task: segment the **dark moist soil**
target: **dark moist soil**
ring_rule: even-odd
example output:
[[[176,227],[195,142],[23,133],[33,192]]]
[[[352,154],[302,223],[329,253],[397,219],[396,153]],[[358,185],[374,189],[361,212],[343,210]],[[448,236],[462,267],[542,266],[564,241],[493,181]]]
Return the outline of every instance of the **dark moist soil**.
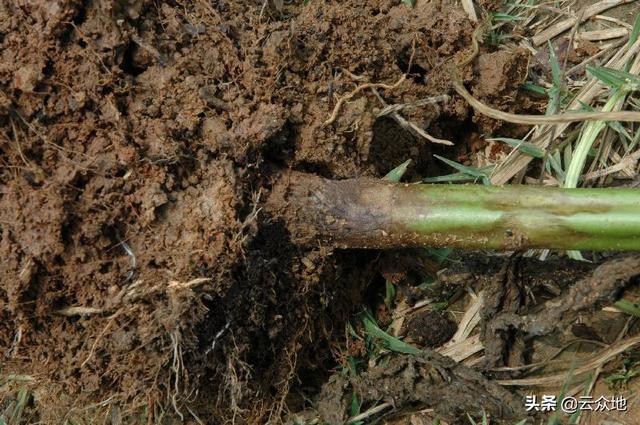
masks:
[[[513,423],[525,417],[522,412],[520,399],[498,385],[485,379],[481,373],[463,366],[448,358],[427,350],[419,355],[393,358],[386,364],[372,368],[350,383],[364,402],[374,402],[378,400],[392,400],[395,407],[406,408],[412,405],[418,405],[435,410],[438,415],[455,424],[464,424],[468,412],[477,410],[480,404],[489,416],[505,423]],[[320,414],[331,424],[342,424],[348,419],[344,416],[345,409],[336,408],[346,397],[345,391],[346,386],[343,378],[335,377],[323,388],[322,401],[319,405]]]
[[[292,169],[334,178],[381,176],[410,157],[416,162],[409,176],[442,174],[444,168],[431,158],[434,152],[456,159],[471,153],[469,142],[480,133],[497,131],[503,124],[479,117],[456,95],[447,103],[406,112],[405,117],[437,137],[452,140],[456,146],[447,149],[416,138],[389,118],[376,118],[382,104],[368,89],[343,105],[335,122],[323,128],[339,98],[357,87],[349,72],[367,82],[395,83],[408,70],[408,79],[393,90],[379,90],[386,103],[405,103],[451,92],[448,69],[452,61],[468,56],[474,27],[454,1],[419,1],[413,10],[395,1],[290,3],[277,8],[270,3],[221,1],[171,2],[74,1],[0,2],[0,256],[0,374],[29,378],[37,407],[35,420],[54,424],[118,404],[124,417],[144,411],[150,422],[162,412],[178,417],[191,411],[207,422],[231,420],[255,424],[302,407],[302,396],[317,393],[344,346],[344,325],[366,300],[362,290],[377,276],[375,252],[331,252],[324,248],[302,248],[290,242],[282,219],[261,210],[273,182],[283,170]],[[514,112],[528,59],[521,51],[495,51],[487,44],[476,61],[461,72],[475,95],[494,106]],[[23,383],[1,387],[8,394]]]

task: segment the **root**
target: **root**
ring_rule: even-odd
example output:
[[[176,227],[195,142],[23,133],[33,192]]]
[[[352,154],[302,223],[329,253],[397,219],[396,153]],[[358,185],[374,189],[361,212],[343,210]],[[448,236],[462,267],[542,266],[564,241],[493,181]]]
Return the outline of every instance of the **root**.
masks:
[[[120,314],[123,310],[118,310],[117,312],[110,316],[107,323],[103,329],[94,342],[86,359],[81,363],[80,367],[81,369],[89,362],[92,357],[99,342],[107,331],[115,321],[115,320]]]
[[[245,411],[240,406],[245,395],[245,383],[251,379],[251,368],[247,363],[238,357],[238,349],[232,334],[231,339],[234,346],[230,354],[227,358],[226,373],[224,373],[225,380],[223,384],[224,389],[219,393],[217,405],[228,405],[232,415],[232,423],[235,423],[235,417],[242,416]],[[255,417],[262,417],[266,412],[264,408],[256,406],[253,413]],[[228,400],[222,400],[223,394],[227,394]]]
[[[180,342],[181,338],[179,330],[175,329],[170,335],[172,346],[173,355],[172,364],[172,369],[174,377],[174,391],[170,396],[173,408],[175,412],[180,418],[182,423],[184,420],[184,416],[177,406],[178,402],[177,400],[179,392],[180,374],[184,367],[183,364],[182,350]]]
[[[432,136],[424,130],[415,124],[405,119],[398,111],[405,107],[412,106],[407,104],[392,105],[388,105],[376,89],[372,89],[374,93],[384,107],[383,111],[377,116],[389,115],[402,127],[416,136],[422,137],[433,143],[446,145],[450,146],[454,145],[451,141],[444,139],[440,139]],[[446,101],[450,98],[445,95],[422,100],[417,104],[422,105],[429,104],[433,104],[440,101]]]
[[[466,100],[475,110],[484,115],[494,119],[516,124],[533,125],[556,124],[589,121],[607,121],[640,122],[640,112],[625,111],[619,112],[589,112],[567,113],[551,115],[525,115],[508,113],[492,108],[473,97],[465,88],[458,78],[454,78],[452,85],[456,92]]]
[[[322,128],[324,128],[331,124],[336,120],[342,105],[363,90],[370,89],[379,97],[379,95],[376,90],[379,89],[392,90],[400,86],[406,79],[413,62],[416,50],[415,45],[415,37],[412,42],[411,53],[407,70],[396,83],[390,85],[382,83],[365,83],[358,86],[350,93],[340,98],[336,104],[330,117],[323,123]],[[352,73],[346,69],[342,71],[355,81],[362,81],[364,76],[359,76]]]
[[[400,86],[406,79],[406,75],[404,73],[399,80],[395,83],[391,85],[386,84],[382,83],[365,83],[360,85],[355,89],[351,92],[341,97],[336,104],[330,117],[323,123],[322,128],[326,127],[334,122],[337,118],[341,108],[344,103],[352,98],[357,94],[364,90],[369,89],[379,89],[392,90]]]

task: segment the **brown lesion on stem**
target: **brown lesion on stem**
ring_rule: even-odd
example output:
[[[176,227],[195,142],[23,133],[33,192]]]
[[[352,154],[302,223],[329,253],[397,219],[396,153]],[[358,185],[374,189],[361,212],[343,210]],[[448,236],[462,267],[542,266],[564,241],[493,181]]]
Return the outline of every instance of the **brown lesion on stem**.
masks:
[[[299,172],[291,172],[282,177],[274,187],[266,207],[270,212],[283,219],[294,243],[305,245],[327,245],[333,248],[383,249],[429,245],[434,247],[453,246],[483,246],[492,239],[479,231],[466,233],[459,230],[453,234],[438,232],[430,233],[414,231],[407,225],[428,216],[430,212],[430,204],[420,193],[422,185],[391,183],[379,179],[365,178],[342,180],[331,180]]]
[[[397,232],[397,225],[393,221],[390,208],[403,193],[393,189],[394,184],[368,178],[335,181],[297,172],[291,172],[282,177],[274,187],[267,208],[284,219],[294,242],[302,244],[328,244],[340,248],[358,247],[365,248],[382,248],[394,245],[400,246],[408,244],[403,242],[403,232]]]

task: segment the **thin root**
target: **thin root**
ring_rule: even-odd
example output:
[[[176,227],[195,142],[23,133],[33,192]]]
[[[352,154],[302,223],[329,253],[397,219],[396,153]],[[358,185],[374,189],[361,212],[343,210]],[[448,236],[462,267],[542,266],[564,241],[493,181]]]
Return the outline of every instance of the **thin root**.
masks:
[[[381,83],[365,83],[357,87],[351,92],[341,97],[336,104],[330,117],[323,123],[322,128],[326,127],[334,122],[337,118],[341,108],[344,103],[352,98],[357,94],[364,90],[369,89],[379,89],[392,90],[400,86],[406,79],[406,75],[404,73],[399,80],[392,85]]]
[[[464,87],[461,82],[454,79],[453,86],[457,93],[461,96],[476,110],[484,115],[494,119],[517,124],[533,125],[556,124],[589,121],[607,121],[640,122],[640,112],[625,111],[619,112],[589,112],[567,113],[551,115],[526,115],[507,113],[490,107],[473,97]]]

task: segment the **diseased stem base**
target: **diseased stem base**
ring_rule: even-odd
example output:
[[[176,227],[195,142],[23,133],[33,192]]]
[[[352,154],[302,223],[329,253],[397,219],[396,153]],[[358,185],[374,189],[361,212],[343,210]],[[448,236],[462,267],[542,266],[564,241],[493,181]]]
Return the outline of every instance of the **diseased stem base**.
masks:
[[[477,248],[516,250],[532,248],[627,251],[640,250],[640,191],[633,189],[565,189],[526,186],[503,186],[399,184],[366,178],[336,181],[302,173],[293,172],[284,176],[275,186],[267,208],[275,215],[283,218],[295,242],[305,244],[326,244],[338,248],[372,248],[381,249],[414,246]]]

